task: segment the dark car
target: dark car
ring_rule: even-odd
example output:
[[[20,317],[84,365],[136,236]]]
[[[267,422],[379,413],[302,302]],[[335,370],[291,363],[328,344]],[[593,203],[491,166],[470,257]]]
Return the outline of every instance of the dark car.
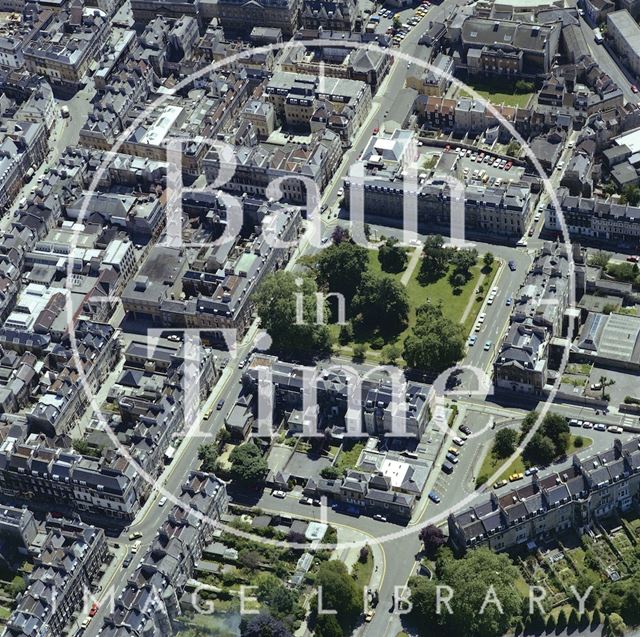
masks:
[[[221,399],[217,404],[217,409],[218,411],[222,409],[224,405],[224,399]]]
[[[453,472],[454,468],[449,462],[444,462],[441,467],[443,472],[447,474],[451,474]]]
[[[133,559],[131,554],[130,554],[126,556],[123,562],[123,566],[126,567],[128,567],[132,561],[132,559]]]
[[[446,460],[453,465],[457,464],[459,460],[460,459],[456,456],[450,453],[447,453],[446,456]]]
[[[440,503],[441,499],[438,493],[434,491],[431,491],[428,496],[430,500],[437,504]]]
[[[509,260],[508,265],[511,271],[515,271],[516,269],[516,265],[515,261],[511,260]]]
[[[467,425],[463,424],[462,423],[459,427],[459,430],[463,432],[464,434],[469,435],[472,433],[470,429]]]

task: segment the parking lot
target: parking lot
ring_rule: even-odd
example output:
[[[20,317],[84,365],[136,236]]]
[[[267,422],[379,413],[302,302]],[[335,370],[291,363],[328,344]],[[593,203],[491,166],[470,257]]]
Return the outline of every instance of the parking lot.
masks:
[[[482,184],[488,186],[505,186],[512,182],[519,182],[524,172],[524,168],[519,166],[511,165],[509,161],[481,151],[477,153],[472,151],[466,151],[463,156],[459,154],[459,158],[455,165],[456,177],[468,184]]]
[[[377,23],[375,30],[376,33],[391,35],[393,45],[398,46],[410,31],[416,28],[431,6],[430,2],[426,2],[416,8],[404,9],[400,11],[391,7],[383,7],[379,9],[377,13],[372,16],[371,22]],[[393,22],[394,16],[398,16],[402,26],[393,34]]]

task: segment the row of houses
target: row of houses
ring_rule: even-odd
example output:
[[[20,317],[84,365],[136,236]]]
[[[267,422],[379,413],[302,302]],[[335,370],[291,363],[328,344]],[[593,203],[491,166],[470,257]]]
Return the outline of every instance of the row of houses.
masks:
[[[180,503],[174,506],[160,528],[138,567],[129,579],[124,590],[116,598],[113,611],[105,618],[100,637],[116,637],[125,633],[149,637],[160,635],[172,636],[175,632],[170,621],[181,614],[180,604],[182,596],[206,545],[212,540],[215,524],[226,513],[228,501],[225,485],[212,474],[194,471],[189,474],[181,490]]]
[[[640,440],[636,438],[624,443],[616,439],[611,449],[583,459],[574,456],[570,465],[539,479],[535,474],[529,483],[500,494],[492,492],[490,496],[458,513],[453,513],[448,517],[449,537],[453,546],[460,551],[485,545],[495,551],[509,550],[524,545],[534,548],[570,528],[581,534],[597,528],[599,522],[605,517],[628,510],[638,499],[640,488]]]

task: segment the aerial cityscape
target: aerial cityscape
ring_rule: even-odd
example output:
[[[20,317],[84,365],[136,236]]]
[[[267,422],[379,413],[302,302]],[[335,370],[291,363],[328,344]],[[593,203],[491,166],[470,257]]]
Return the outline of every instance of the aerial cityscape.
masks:
[[[0,637],[494,637],[528,635],[640,636],[640,0],[191,0],[0,0]]]

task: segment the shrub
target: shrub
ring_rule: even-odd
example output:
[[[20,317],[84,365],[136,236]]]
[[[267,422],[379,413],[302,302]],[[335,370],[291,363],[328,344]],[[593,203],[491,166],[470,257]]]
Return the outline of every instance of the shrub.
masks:
[[[577,436],[574,440],[574,447],[577,448],[582,448],[584,445],[584,440],[581,436]]]

